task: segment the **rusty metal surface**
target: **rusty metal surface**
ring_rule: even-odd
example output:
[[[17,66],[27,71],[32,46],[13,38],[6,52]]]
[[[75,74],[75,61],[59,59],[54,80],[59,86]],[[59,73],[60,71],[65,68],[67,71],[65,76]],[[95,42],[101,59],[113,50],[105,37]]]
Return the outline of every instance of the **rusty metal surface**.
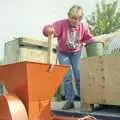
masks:
[[[7,94],[3,96],[0,96],[0,120],[28,120],[27,113],[23,104],[19,99],[19,97],[18,99],[15,95]]]

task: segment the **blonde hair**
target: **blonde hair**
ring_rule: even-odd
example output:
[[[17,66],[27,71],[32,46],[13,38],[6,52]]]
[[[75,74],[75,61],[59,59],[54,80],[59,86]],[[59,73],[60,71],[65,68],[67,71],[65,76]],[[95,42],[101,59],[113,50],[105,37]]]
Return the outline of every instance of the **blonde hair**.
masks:
[[[83,8],[82,7],[77,5],[73,5],[69,10],[68,12],[68,16],[75,15],[79,15],[80,11],[82,12],[82,18],[83,16]]]

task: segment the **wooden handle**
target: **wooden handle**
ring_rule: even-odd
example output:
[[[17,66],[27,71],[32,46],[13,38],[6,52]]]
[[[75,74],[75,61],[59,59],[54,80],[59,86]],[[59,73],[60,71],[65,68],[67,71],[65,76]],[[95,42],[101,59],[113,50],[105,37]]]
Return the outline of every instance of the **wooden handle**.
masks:
[[[53,50],[52,52],[53,46],[52,44],[53,34],[52,34],[48,36],[48,56],[47,63],[49,64],[53,64],[53,59],[52,61],[53,55],[52,57],[53,53],[52,55]]]

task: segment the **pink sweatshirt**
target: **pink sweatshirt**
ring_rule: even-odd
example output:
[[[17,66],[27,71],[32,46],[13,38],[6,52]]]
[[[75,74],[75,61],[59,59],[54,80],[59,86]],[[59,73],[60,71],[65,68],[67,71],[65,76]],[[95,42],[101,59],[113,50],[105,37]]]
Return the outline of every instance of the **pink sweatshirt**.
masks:
[[[54,27],[55,30],[54,37],[57,37],[58,43],[58,45],[57,50],[61,52],[72,53],[77,52],[81,50],[83,46],[83,43],[89,44],[90,43],[95,43],[95,40],[91,34],[90,34],[88,26],[85,22],[81,21],[79,25],[75,27],[70,26],[70,24],[68,20],[69,19],[65,19],[58,21],[52,24],[51,26]],[[72,32],[76,31],[79,35],[77,37],[77,42],[79,42],[79,45],[77,45],[74,47],[68,47],[70,48],[66,47],[67,40],[69,43],[68,38],[69,35],[67,34],[71,33],[69,31],[74,31]],[[43,29],[43,33],[46,37],[48,35],[47,32],[47,27],[51,25],[48,25],[44,27]]]

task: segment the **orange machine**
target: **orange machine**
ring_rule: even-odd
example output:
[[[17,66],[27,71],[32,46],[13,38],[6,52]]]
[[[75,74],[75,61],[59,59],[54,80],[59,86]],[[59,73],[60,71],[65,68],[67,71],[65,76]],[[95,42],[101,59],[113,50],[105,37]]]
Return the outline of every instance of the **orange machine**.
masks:
[[[67,117],[57,116],[52,113],[50,109],[50,103],[52,98],[56,92],[62,80],[68,69],[68,67],[59,65],[55,65],[51,67],[50,65],[46,64],[31,62],[20,62],[22,63],[17,63],[5,65],[0,66],[0,78],[6,86],[7,90],[8,90],[8,94],[1,96],[0,97],[0,120],[76,120],[79,118],[71,118]]]

